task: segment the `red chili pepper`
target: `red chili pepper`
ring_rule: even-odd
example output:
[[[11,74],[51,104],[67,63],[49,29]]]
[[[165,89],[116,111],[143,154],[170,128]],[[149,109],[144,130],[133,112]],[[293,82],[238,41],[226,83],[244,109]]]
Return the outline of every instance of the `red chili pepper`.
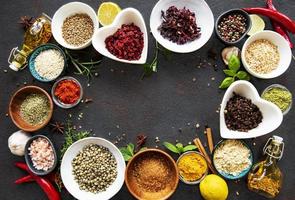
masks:
[[[61,200],[60,194],[50,182],[50,180],[49,182],[46,178],[42,178],[38,176],[33,175],[35,176],[33,176],[35,180],[46,194],[49,200]]]
[[[267,8],[263,8],[257,7],[255,8],[242,8],[247,12],[253,14],[257,14],[266,16],[270,18],[278,23],[279,23],[284,26],[285,29],[294,34],[295,32],[295,22],[287,16],[277,11],[272,10]]]
[[[34,180],[31,175],[26,175],[28,176],[25,176],[16,180],[14,183],[16,184],[20,184],[29,182],[33,182]]]
[[[24,170],[28,172],[30,175],[39,185],[46,194],[49,200],[61,200],[60,194],[59,194],[55,188],[50,182],[50,181],[45,178],[40,177],[36,175],[31,172],[26,164],[21,162],[16,162],[15,165],[16,166],[19,168]]]
[[[289,44],[290,48],[293,48],[294,46],[290,38],[288,33],[280,24],[273,20],[271,20],[272,25],[275,31],[284,37]],[[276,11],[276,9],[273,4],[272,0],[267,0],[267,7],[272,10]]]

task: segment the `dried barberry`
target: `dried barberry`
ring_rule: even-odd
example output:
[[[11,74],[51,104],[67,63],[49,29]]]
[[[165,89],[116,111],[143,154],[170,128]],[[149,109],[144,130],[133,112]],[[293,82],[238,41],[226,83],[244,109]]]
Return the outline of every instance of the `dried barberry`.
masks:
[[[143,33],[141,32],[140,28],[132,23],[128,25],[124,24],[123,24],[120,29],[119,29],[112,35],[106,38],[105,43],[106,47],[110,53],[114,55],[118,58],[128,60],[139,60],[141,56],[141,55],[144,45]]]

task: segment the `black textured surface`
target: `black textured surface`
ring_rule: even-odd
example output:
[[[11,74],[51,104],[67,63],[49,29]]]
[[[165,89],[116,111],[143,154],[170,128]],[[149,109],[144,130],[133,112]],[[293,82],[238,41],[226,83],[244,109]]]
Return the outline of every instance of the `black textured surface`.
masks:
[[[212,46],[218,51],[224,47],[213,34],[211,39],[203,48],[196,52],[188,54],[172,54],[171,58],[167,60],[160,54],[158,73],[144,80],[139,80],[142,72],[142,67],[123,64],[104,58],[99,70],[101,75],[94,79],[88,88],[86,79],[75,75],[83,84],[86,97],[91,97],[94,103],[82,104],[72,110],[65,110],[55,107],[53,119],[59,121],[68,118],[69,113],[73,114],[74,124],[79,125],[86,129],[93,129],[95,135],[114,141],[117,135],[126,134],[126,141],[135,141],[135,136],[142,132],[149,136],[147,145],[151,147],[155,146],[154,138],[158,136],[160,140],[173,142],[177,139],[181,142],[186,143],[192,140],[195,134],[192,129],[194,124],[199,123],[200,127],[198,133],[205,141],[203,134],[203,128],[206,123],[213,128],[215,142],[220,141],[219,130],[219,116],[216,112],[224,92],[218,89],[219,82],[224,78],[222,71],[224,67],[218,56],[218,70],[214,71],[208,64],[207,53]],[[10,154],[7,144],[7,140],[11,133],[18,129],[7,116],[9,100],[14,91],[21,87],[24,83],[38,85],[50,92],[51,84],[43,84],[33,80],[27,69],[17,73],[8,69],[7,58],[11,48],[21,44],[23,32],[17,22],[20,16],[25,15],[38,16],[42,11],[52,16],[59,7],[69,1],[47,0],[6,1],[1,0],[0,17],[1,25],[0,36],[1,40],[0,71],[1,88],[0,117],[1,132],[0,143],[0,188],[1,200],[34,200],[47,199],[36,183],[20,185],[13,184],[14,180],[26,174],[12,165],[16,161],[24,161],[24,159]],[[295,140],[294,131],[295,125],[293,120],[295,116],[294,109],[285,117],[282,125],[272,133],[254,140],[247,141],[253,149],[256,163],[261,157],[262,148],[267,139],[274,133],[284,137],[286,147],[284,157],[279,163],[284,175],[283,189],[276,199],[283,200],[295,200],[294,186],[295,182],[295,160],[293,147]],[[215,18],[222,12],[234,7],[243,7],[264,6],[264,1],[208,0],[209,5],[213,11]],[[288,71],[280,77],[272,80],[260,80],[253,78],[252,82],[260,92],[271,83],[280,83],[286,86],[294,93],[295,81],[294,61]],[[247,190],[244,178],[238,183],[228,181],[230,193],[228,199],[233,200],[239,199],[244,200],[258,200],[265,199]],[[156,1],[152,0],[115,0],[123,8],[135,6],[143,15],[148,28],[150,13]],[[188,186],[181,183],[171,199],[201,199],[198,186]],[[275,1],[278,9],[295,19],[295,0],[288,0],[280,1]],[[45,128],[39,132],[50,137],[58,148],[63,142],[63,135],[49,133],[49,129]],[[132,199],[125,186],[113,199],[116,200],[125,200]],[[148,60],[151,61],[154,53],[155,39],[149,34],[149,53]],[[102,1],[89,0],[84,2],[89,4],[96,10]],[[74,199],[64,191],[61,199]],[[76,119],[81,112],[85,113],[81,120]],[[197,68],[201,61],[203,67]],[[8,70],[8,73],[3,73],[4,68]],[[266,27],[270,28],[268,19]],[[125,145],[123,141],[119,146]],[[178,132],[180,127],[183,132]]]

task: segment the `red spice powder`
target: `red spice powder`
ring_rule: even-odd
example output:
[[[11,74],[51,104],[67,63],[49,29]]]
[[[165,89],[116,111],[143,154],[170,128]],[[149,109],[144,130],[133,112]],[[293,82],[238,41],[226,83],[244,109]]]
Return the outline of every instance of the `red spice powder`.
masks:
[[[141,56],[141,55],[144,45],[143,33],[141,32],[140,28],[132,23],[128,25],[124,24],[123,24],[120,29],[119,29],[112,35],[106,38],[105,43],[106,47],[110,53],[114,55],[118,58],[128,60],[139,60]]]
[[[59,82],[55,89],[54,94],[62,103],[67,104],[72,104],[76,102],[79,99],[80,95],[80,87],[75,81],[71,80],[61,80],[63,81]]]

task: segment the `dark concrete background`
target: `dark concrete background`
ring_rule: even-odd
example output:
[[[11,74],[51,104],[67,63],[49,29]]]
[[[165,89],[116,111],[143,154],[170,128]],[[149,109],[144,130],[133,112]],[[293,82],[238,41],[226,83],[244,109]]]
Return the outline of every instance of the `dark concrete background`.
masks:
[[[220,141],[219,130],[219,115],[216,111],[225,92],[218,89],[218,85],[224,77],[222,70],[224,66],[220,60],[216,63],[219,69],[215,72],[208,62],[215,63],[207,59],[207,51],[212,47],[216,48],[218,52],[224,47],[213,35],[209,42],[201,49],[193,53],[187,54],[172,54],[171,58],[167,59],[160,53],[159,60],[158,73],[147,79],[139,80],[143,69],[139,66],[134,66],[120,63],[104,58],[102,63],[99,67],[100,76],[94,79],[87,88],[87,80],[83,77],[75,75],[83,84],[86,97],[93,98],[93,103],[81,104],[74,109],[66,110],[55,107],[53,119],[60,121],[67,119],[69,114],[73,115],[72,119],[75,125],[81,125],[83,129],[93,129],[95,135],[114,141],[116,137],[126,133],[126,140],[117,145],[122,147],[127,142],[135,142],[135,138],[138,133],[144,133],[149,137],[147,145],[151,147],[158,145],[163,148],[160,144],[155,143],[155,137],[159,137],[161,142],[178,140],[183,143],[191,142],[195,135],[192,129],[194,124],[199,123],[200,127],[198,133],[204,142],[203,129],[206,124],[213,128],[215,142]],[[1,0],[0,61],[0,89],[1,93],[0,112],[1,135],[0,140],[0,188],[1,200],[35,200],[46,199],[45,195],[35,183],[20,185],[13,185],[14,180],[26,174],[13,166],[14,161],[24,161],[23,158],[12,155],[7,147],[7,139],[17,128],[7,116],[9,100],[14,91],[23,86],[24,83],[38,85],[50,92],[51,84],[43,84],[34,80],[27,69],[17,73],[8,69],[7,58],[11,48],[21,44],[23,32],[17,22],[22,15],[38,16],[42,11],[52,16],[59,7],[69,1],[47,0],[29,0],[23,1],[19,0],[7,1]],[[295,161],[293,145],[295,144],[295,137],[293,132],[295,128],[294,121],[295,114],[293,109],[285,118],[282,125],[272,133],[254,140],[247,140],[248,144],[252,147],[255,155],[255,162],[261,159],[262,147],[272,134],[283,136],[286,146],[285,153],[279,164],[284,174],[284,181],[282,190],[277,199],[282,200],[295,200],[294,185]],[[237,1],[233,0],[208,0],[209,5],[213,11],[215,18],[222,12],[234,7],[245,7],[264,6],[264,0]],[[294,67],[293,61],[288,71],[281,77],[269,80],[251,79],[259,92],[272,83],[280,83],[288,87],[291,91],[295,92]],[[255,200],[265,199],[247,190],[244,178],[238,183],[228,181],[230,194],[228,199]],[[115,0],[122,8],[135,7],[141,12],[149,30],[149,19],[150,13],[156,1],[152,0],[147,1],[141,0]],[[198,186],[188,186],[181,183],[171,199],[201,199]],[[275,3],[278,9],[295,19],[295,1],[291,0],[277,1]],[[63,135],[50,133],[49,128],[45,128],[38,133],[45,134],[53,140],[58,149],[63,141]],[[132,199],[125,186],[113,199],[122,200]],[[149,51],[148,62],[153,59],[155,39],[149,34]],[[89,0],[85,1],[96,10],[102,1]],[[67,192],[63,192],[63,199],[73,199]],[[81,120],[77,119],[80,112],[85,113]],[[73,68],[71,65],[70,70],[72,75]],[[6,68],[9,73],[3,73]],[[269,21],[265,19],[269,28]],[[201,68],[196,67],[203,63]],[[180,127],[183,131],[179,132]]]

